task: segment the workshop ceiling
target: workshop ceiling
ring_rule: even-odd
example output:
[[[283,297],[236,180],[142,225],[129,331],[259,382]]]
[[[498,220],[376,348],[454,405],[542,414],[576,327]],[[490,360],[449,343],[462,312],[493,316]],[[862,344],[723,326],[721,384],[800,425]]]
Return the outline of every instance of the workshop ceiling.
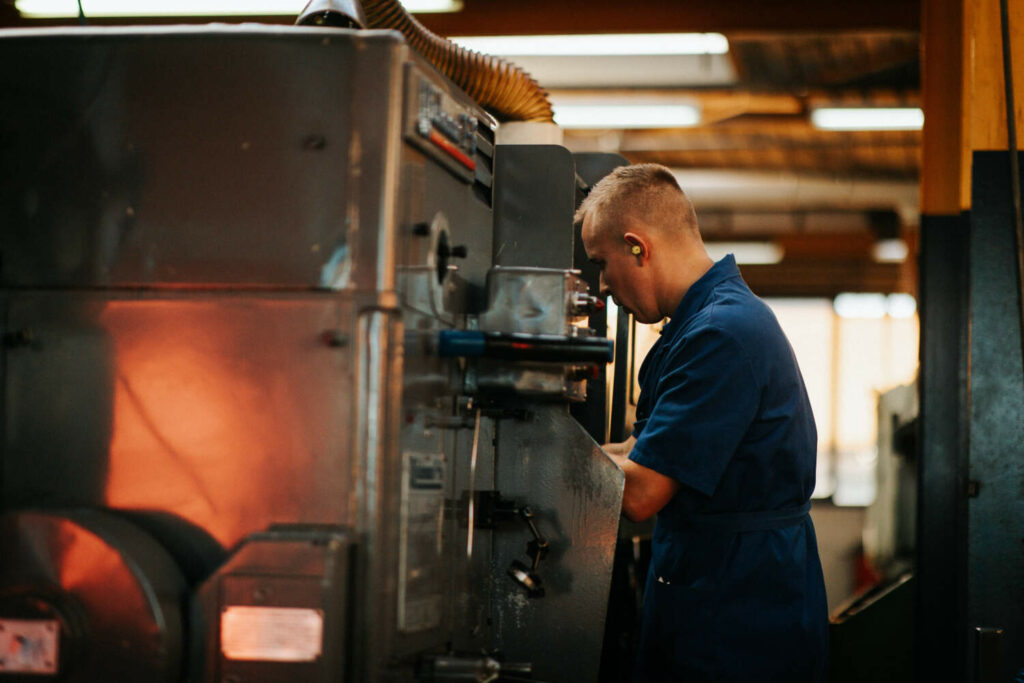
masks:
[[[728,39],[728,54],[673,61],[654,57],[600,57],[573,61],[532,57],[517,60],[550,91],[554,102],[576,98],[683,100],[694,102],[701,112],[700,123],[688,127],[566,129],[563,144],[575,151],[618,152],[632,162],[658,162],[674,168],[694,200],[708,241],[770,241],[784,248],[779,264],[740,266],[752,287],[762,295],[831,296],[843,291],[915,292],[915,255],[921,130],[833,131],[813,127],[810,114],[818,107],[920,107],[919,46],[920,3],[916,0],[865,0],[858,2],[720,0],[686,4],[671,0],[639,0],[629,3],[607,0],[463,0],[463,10],[453,13],[416,15],[427,27],[443,36],[491,36],[537,34],[719,32]],[[0,26],[54,25],[61,22],[21,19],[10,0],[0,0]],[[173,22],[246,21],[292,23],[294,17],[175,18]],[[908,247],[907,257],[879,257],[879,245],[899,239]],[[94,23],[152,23],[156,20],[100,20]]]

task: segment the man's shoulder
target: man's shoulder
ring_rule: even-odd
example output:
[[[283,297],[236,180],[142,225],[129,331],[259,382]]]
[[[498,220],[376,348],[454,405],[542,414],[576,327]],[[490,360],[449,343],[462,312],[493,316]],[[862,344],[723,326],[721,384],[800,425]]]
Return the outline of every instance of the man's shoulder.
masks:
[[[765,302],[752,293],[742,280],[736,278],[737,282],[727,281],[715,288],[707,299],[706,304],[691,321],[687,327],[688,331],[699,333],[708,330],[713,330],[729,336],[735,336],[739,339],[745,339],[773,331],[777,324],[774,314]]]

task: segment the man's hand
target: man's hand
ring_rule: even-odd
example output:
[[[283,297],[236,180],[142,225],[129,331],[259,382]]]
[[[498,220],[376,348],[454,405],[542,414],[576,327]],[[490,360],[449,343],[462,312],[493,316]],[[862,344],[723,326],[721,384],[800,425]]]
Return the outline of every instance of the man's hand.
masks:
[[[632,448],[636,441],[635,437],[631,435],[626,441],[618,443],[607,443],[602,446],[606,453],[612,456],[628,456],[632,449]]]
[[[635,437],[631,436],[624,442],[606,444],[602,447],[612,460],[623,470],[626,476],[622,507],[623,514],[632,521],[637,522],[646,520],[662,509],[675,494],[680,485],[677,481],[631,460],[628,457],[636,442]]]

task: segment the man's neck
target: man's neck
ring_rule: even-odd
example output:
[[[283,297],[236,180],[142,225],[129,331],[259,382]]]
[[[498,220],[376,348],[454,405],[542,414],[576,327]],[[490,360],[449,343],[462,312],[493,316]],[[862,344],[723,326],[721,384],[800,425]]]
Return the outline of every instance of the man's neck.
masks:
[[[714,263],[707,254],[702,245],[697,248],[687,248],[682,251],[682,255],[675,259],[665,274],[663,281],[665,285],[658,300],[659,309],[664,317],[670,317],[693,285],[710,270]]]

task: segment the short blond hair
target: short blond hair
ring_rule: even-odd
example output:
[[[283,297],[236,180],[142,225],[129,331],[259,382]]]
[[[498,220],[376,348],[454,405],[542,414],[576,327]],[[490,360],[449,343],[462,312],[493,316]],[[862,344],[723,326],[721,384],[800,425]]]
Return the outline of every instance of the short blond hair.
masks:
[[[657,164],[648,163],[618,167],[594,185],[576,212],[573,220],[581,225],[587,217],[599,214],[603,225],[620,224],[627,214],[654,226],[684,226],[697,231],[697,218],[692,204],[668,167]]]

